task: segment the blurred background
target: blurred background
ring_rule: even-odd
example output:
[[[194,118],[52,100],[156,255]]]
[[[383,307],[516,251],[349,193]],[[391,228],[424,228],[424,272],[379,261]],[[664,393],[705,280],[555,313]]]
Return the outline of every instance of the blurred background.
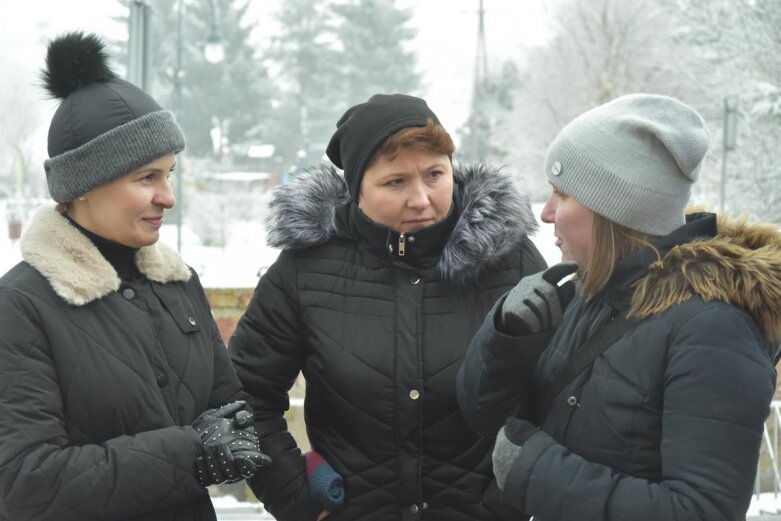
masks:
[[[457,142],[457,158],[502,162],[539,209],[549,190],[542,168],[546,146],[565,123],[585,110],[623,94],[641,91],[673,95],[696,107],[707,120],[713,142],[693,198],[706,207],[781,223],[781,3],[776,0],[369,0],[71,0],[0,1],[0,273],[19,261],[18,240],[32,211],[48,199],[43,165],[48,125],[57,103],[46,99],[39,78],[48,41],[66,30],[94,31],[107,40],[116,70],[148,91],[176,115],[189,141],[174,177],[178,205],[166,218],[162,239],[177,248],[202,277],[226,341],[260,276],[278,253],[265,245],[264,217],[273,187],[286,182],[297,169],[327,161],[323,151],[343,110],[377,93],[403,92],[424,97]],[[758,486],[777,493],[781,482],[776,459],[777,433],[758,477]],[[550,263],[559,260],[549,229],[543,228],[534,239]],[[293,407],[290,422],[302,444],[307,445],[299,408]],[[237,486],[227,491],[240,500],[251,500],[251,494]]]

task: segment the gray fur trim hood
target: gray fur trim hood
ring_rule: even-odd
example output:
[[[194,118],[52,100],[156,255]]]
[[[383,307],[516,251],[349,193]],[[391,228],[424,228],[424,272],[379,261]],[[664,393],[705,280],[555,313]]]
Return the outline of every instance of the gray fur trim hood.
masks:
[[[460,283],[473,282],[493,259],[497,259],[520,246],[523,239],[539,229],[527,197],[518,191],[509,175],[501,167],[481,162],[457,162],[453,164],[454,181],[459,187],[461,212],[439,260],[437,269],[444,280]],[[344,232],[337,227],[336,210],[350,203],[348,188],[341,173],[330,164],[297,172],[289,183],[276,188],[270,206],[271,213],[267,219],[267,241],[270,246],[280,248],[303,249],[319,245]]]

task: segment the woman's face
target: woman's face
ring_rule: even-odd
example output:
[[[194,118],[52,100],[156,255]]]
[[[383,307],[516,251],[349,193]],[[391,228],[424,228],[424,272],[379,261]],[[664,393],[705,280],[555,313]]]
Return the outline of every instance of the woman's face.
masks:
[[[116,180],[94,189],[72,202],[69,214],[78,224],[101,237],[134,248],[139,248],[153,244],[158,240],[164,212],[176,205],[169,180],[170,174],[176,164],[176,157],[173,152],[155,160]]]
[[[386,226],[399,233],[407,233],[427,227],[443,220],[448,214],[452,205],[453,187],[453,178],[452,167],[448,156],[423,150],[401,148],[392,160],[381,155],[365,172],[361,183],[359,199],[359,207],[372,221]]]
[[[543,222],[554,224],[554,232],[556,239],[556,244],[562,252],[562,261],[573,261],[577,263],[581,271],[586,270],[593,240],[592,233],[594,212],[581,204],[571,197],[555,188],[554,188],[542,211],[541,218]]]

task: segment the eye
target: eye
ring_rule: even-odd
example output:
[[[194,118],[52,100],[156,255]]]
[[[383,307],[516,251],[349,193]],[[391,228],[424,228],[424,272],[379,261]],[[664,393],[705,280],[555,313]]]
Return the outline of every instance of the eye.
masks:
[[[399,187],[403,185],[404,181],[403,179],[397,178],[396,179],[392,179],[386,182],[385,185],[391,187]]]
[[[439,170],[435,170],[433,171],[432,171],[427,174],[427,178],[432,180],[436,180],[445,174],[441,171]]]

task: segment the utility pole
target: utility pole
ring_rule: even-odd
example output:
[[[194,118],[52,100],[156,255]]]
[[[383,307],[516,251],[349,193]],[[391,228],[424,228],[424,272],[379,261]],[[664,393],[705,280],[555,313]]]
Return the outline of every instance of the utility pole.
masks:
[[[487,51],[486,45],[484,20],[485,16],[484,1],[479,0],[477,41],[475,62],[471,109],[470,139],[472,151],[476,158],[482,158],[486,156],[488,149],[488,142],[490,130],[489,123],[488,104],[486,103],[488,76]]]

